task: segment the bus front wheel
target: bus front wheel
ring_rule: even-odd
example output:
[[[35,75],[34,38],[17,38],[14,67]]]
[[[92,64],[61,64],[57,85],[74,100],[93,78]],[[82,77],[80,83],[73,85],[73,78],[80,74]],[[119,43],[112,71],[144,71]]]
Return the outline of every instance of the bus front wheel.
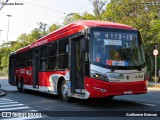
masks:
[[[68,95],[68,89],[67,84],[65,80],[63,80],[60,86],[60,96],[63,101],[68,102],[70,101],[70,97]]]

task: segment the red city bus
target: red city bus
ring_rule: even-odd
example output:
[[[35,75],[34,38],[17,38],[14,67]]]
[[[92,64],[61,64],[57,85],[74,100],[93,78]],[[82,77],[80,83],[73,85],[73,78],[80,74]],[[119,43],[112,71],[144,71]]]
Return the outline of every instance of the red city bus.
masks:
[[[102,21],[84,20],[72,23],[41,38],[28,46],[11,53],[9,63],[9,84],[17,87],[18,91],[24,91],[27,89],[58,95],[64,100],[67,101],[72,97],[83,99],[103,97],[112,97],[120,95],[145,94],[147,91],[147,81],[144,52],[140,35],[139,31],[136,29],[126,25],[115,23]]]

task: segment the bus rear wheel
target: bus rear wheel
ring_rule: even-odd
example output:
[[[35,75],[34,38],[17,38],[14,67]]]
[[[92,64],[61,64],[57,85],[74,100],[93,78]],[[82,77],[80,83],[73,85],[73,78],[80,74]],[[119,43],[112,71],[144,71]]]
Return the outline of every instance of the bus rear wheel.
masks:
[[[17,83],[17,88],[19,92],[22,92],[21,83],[19,80]]]
[[[24,92],[25,92],[24,80],[22,78],[21,83],[21,91]]]
[[[109,96],[104,98],[106,100],[111,100],[115,97],[113,96]]]

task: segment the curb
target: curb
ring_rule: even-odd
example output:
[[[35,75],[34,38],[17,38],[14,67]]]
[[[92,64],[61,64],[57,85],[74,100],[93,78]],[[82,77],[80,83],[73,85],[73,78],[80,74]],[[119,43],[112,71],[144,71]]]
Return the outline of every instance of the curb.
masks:
[[[5,94],[1,89],[0,92],[0,97],[5,95]]]
[[[156,86],[152,84],[149,84],[148,87],[153,88],[153,87],[156,88],[160,89],[160,85],[156,85]]]

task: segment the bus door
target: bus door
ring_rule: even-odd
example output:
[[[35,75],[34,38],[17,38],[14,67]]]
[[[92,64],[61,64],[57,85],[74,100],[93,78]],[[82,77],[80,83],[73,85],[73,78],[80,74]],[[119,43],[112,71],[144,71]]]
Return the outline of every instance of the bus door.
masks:
[[[14,86],[15,85],[16,85],[15,77],[14,73],[15,67],[15,55],[11,56],[10,55],[9,62],[9,84]]]
[[[70,66],[71,70],[70,74],[71,82],[71,92],[74,93],[84,94],[84,66],[83,62],[84,64],[83,60],[84,62],[83,58],[84,56],[82,51],[81,50],[81,39],[79,38],[73,38],[75,39],[71,39],[71,49],[70,54],[71,52],[70,62],[71,68]]]
[[[37,49],[33,51],[33,88],[38,88],[38,78],[39,64],[39,49]]]

